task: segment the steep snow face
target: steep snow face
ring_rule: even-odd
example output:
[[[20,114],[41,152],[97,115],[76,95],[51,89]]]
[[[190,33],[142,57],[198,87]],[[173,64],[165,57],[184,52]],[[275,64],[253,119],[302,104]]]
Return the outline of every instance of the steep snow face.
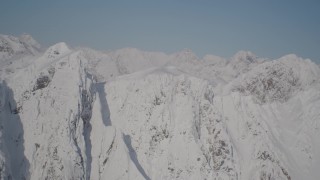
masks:
[[[64,43],[57,43],[38,55],[26,55],[6,57],[1,58],[0,95],[0,179],[198,179],[315,179],[319,178],[320,156],[320,136],[319,132],[320,108],[320,68],[309,60],[305,60],[294,55],[288,55],[276,60],[269,61],[261,59],[249,52],[241,51],[229,60],[208,54],[202,60],[189,50],[185,50],[172,55],[153,52],[146,52],[129,48],[111,52],[99,52],[94,50],[81,48],[76,50],[70,48]],[[31,47],[38,47],[30,36],[25,35],[21,38],[5,37],[6,42],[14,42],[18,39]]]
[[[86,169],[87,165],[86,153],[85,149],[86,143],[84,135],[86,131],[86,123],[91,117],[91,106],[93,99],[92,80],[85,70],[86,60],[80,56],[77,51],[56,61],[43,72],[40,72],[38,77],[32,81],[33,87],[25,91],[20,115],[22,119],[30,121],[24,125],[25,132],[33,132],[24,135],[25,139],[26,156],[29,160],[31,164],[30,169],[30,179],[85,179],[87,175]]]
[[[319,123],[319,112],[315,110],[319,105],[319,89],[314,87],[306,91],[301,91],[297,93],[286,102],[279,103],[277,102],[259,105],[249,96],[243,96],[237,92],[232,93],[231,96],[223,96],[222,100],[224,116],[232,138],[236,144],[241,163],[243,179],[258,179],[258,177],[271,177],[287,179],[310,179],[315,179],[320,174],[313,169],[319,166],[318,152],[319,146],[319,139],[314,137],[319,137],[318,125]]]
[[[145,179],[210,179],[211,177],[236,178],[240,175],[239,170],[237,155],[233,150],[232,144],[229,138],[222,116],[213,102],[214,96],[212,87],[205,81],[195,78],[182,75],[175,76],[164,72],[155,74],[146,74],[142,77],[140,73],[137,77],[123,78],[106,84],[105,89],[110,111],[110,119],[112,126],[115,126],[125,134],[125,142],[130,138],[130,145],[127,144],[130,155],[136,167],[141,174],[145,174]],[[110,166],[115,173],[119,167],[114,167]]]
[[[31,85],[22,84],[17,94],[9,103],[9,110],[1,112],[5,118],[1,118],[5,134],[8,130],[7,136],[1,136],[8,150],[2,151],[6,160],[8,167],[12,163],[17,164],[8,168],[6,176],[21,180],[20,176],[28,179],[86,179],[87,175],[86,143],[84,135],[86,131],[86,123],[91,117],[91,112],[94,95],[92,88],[92,77],[85,70],[87,60],[79,55],[79,52],[74,52],[49,64],[44,68],[42,63],[41,68],[37,68],[37,64],[28,66],[26,69],[33,70],[33,73],[19,73],[8,82],[8,87],[18,87],[19,82],[14,79],[21,79]],[[52,47],[48,50],[57,50],[62,53],[66,52],[62,43],[57,46]],[[14,143],[17,143],[25,149],[16,154],[17,149],[12,145]],[[14,126],[11,122],[13,118],[21,124]],[[21,176],[16,171],[21,169],[27,170]],[[2,96],[1,102],[5,102],[9,101],[7,96]],[[15,159],[21,155],[27,160],[25,162],[23,158]],[[8,136],[17,136],[12,138]]]

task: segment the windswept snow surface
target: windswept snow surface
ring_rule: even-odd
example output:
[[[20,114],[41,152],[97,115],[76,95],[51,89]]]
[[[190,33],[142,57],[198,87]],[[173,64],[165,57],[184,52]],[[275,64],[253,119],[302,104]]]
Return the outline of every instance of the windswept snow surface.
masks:
[[[200,58],[187,49],[170,55],[158,52],[145,52],[137,49],[129,48],[108,52],[101,52],[86,48],[71,49],[66,43],[58,43],[43,51],[40,45],[28,35],[17,37],[0,35],[0,179],[111,179],[144,179],[148,180],[181,179],[253,179],[300,179],[315,180],[320,178],[320,81],[320,67],[307,59],[303,59],[294,55],[287,55],[278,59],[271,60],[260,58],[250,52],[240,51],[229,59],[211,55]]]

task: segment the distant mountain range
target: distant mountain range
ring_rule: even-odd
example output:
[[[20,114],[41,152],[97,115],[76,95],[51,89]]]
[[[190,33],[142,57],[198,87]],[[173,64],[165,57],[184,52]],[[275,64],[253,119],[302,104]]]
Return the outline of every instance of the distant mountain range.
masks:
[[[94,179],[123,180],[142,179],[151,180],[179,179],[183,180],[206,179],[253,179],[320,179],[320,67],[309,59],[303,59],[293,54],[274,59],[259,58],[251,52],[241,51],[229,59],[211,55],[200,58],[188,49],[172,54],[157,52],[146,52],[132,48],[120,49],[115,51],[103,52],[85,48],[72,48],[62,42],[44,49],[29,35],[24,34],[20,37],[0,35],[0,179]]]

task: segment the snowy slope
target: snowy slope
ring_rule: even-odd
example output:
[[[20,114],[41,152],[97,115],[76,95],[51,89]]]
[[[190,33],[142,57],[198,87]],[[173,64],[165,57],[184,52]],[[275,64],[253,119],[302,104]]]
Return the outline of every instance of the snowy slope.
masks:
[[[320,111],[320,68],[310,60],[300,58],[295,55],[289,55],[273,60],[262,59],[250,52],[242,51],[227,59],[212,55],[199,58],[190,50],[185,50],[169,55],[158,52],[144,52],[137,49],[129,48],[108,52],[101,52],[86,48],[71,49],[66,43],[55,44],[43,52],[31,36],[25,35],[19,38],[1,35],[1,41],[0,112],[0,179],[162,179],[318,179],[320,163]]]

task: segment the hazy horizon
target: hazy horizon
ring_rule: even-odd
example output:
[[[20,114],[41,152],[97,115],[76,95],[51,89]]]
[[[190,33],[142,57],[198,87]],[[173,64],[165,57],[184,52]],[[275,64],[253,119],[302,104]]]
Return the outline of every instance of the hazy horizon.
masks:
[[[320,3],[316,1],[281,1],[270,1],[266,2],[246,0],[241,2],[225,1],[169,1],[153,2],[142,0],[133,2],[128,0],[118,1],[62,1],[46,2],[34,0],[24,2],[4,0],[0,9],[1,33],[18,36],[23,33],[31,34],[39,43],[48,46],[62,41],[74,47],[88,47],[100,50],[112,50],[130,47],[148,51],[159,51],[167,53],[173,53],[186,48],[191,50],[200,57],[210,54],[228,58],[240,50],[248,50],[260,57],[278,58],[284,55],[293,53],[304,58],[309,58],[318,63],[320,62],[320,38],[319,34],[320,30],[320,13],[317,9]]]

